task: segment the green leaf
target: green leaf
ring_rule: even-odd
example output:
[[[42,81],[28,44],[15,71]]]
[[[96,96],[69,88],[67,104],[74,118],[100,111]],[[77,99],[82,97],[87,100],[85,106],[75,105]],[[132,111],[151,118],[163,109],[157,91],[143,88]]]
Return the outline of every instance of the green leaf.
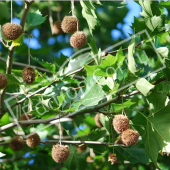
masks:
[[[165,93],[159,93],[155,90],[153,90],[153,91],[147,98],[147,102],[148,100],[149,107],[151,111],[152,112],[154,113],[159,111],[165,107],[166,100],[167,98],[167,94]]]
[[[135,42],[134,42],[129,46],[128,47],[128,68],[130,71],[130,72],[134,74],[136,72],[137,72],[136,66],[135,65],[135,61],[133,55],[135,51]]]
[[[161,14],[160,9],[159,11],[158,2],[156,1],[147,1],[139,0],[139,4],[143,7],[142,8],[141,16],[146,17],[160,16]]]
[[[170,1],[165,2],[161,1],[159,4],[164,7],[168,9],[170,9]]]
[[[30,26],[31,27],[41,25],[43,22],[44,24],[44,22],[46,18],[47,17],[42,17],[42,15],[40,11],[38,10],[35,12],[29,12],[26,20],[26,26],[25,26],[27,30]]]
[[[143,118],[146,122],[146,125],[144,133],[142,137],[143,138],[143,142],[145,146],[145,152],[153,162],[156,166],[158,155],[160,150],[162,150],[166,149],[166,152],[170,152],[170,133],[169,129],[170,119],[169,112],[170,108],[170,104],[167,105],[167,106],[163,108],[158,111],[153,113],[148,116],[144,115],[143,113],[139,112]],[[143,120],[142,122],[138,122],[138,126],[143,126]]]
[[[97,84],[95,80],[94,81],[92,76],[88,76],[86,82],[86,88],[84,92],[81,96],[80,98],[82,99],[79,100],[75,102],[77,103],[78,101],[79,105],[92,106],[93,106],[97,105],[100,100],[102,100],[105,94],[105,92],[103,91],[101,86]]]
[[[112,77],[114,73],[115,73],[118,68],[122,66],[124,60],[124,56],[121,47],[116,56],[116,57],[109,54],[106,58],[106,59],[102,61],[100,65],[94,66],[85,65],[85,68],[87,72],[87,75],[103,76],[106,77]]]
[[[124,101],[123,106],[124,104],[124,109],[128,109],[129,108],[136,103],[134,102],[132,102],[131,99],[126,99],[128,100]],[[110,104],[112,105],[114,111],[118,112],[122,111],[122,102],[121,104],[115,103]]]
[[[15,75],[8,74],[6,75],[8,79],[8,85],[12,85],[15,84],[20,85],[20,83],[16,77],[15,76]]]
[[[96,26],[102,26],[99,20],[98,19],[96,14],[95,13],[95,8],[92,3],[92,1],[85,1],[81,0],[80,3],[82,7],[82,14],[83,16],[86,20],[88,24],[90,31],[91,34],[94,34],[92,33]]]
[[[155,86],[150,83],[144,78],[140,78],[136,83],[136,87],[145,97],[151,89],[154,88],[154,87]]]
[[[12,45],[14,46],[18,46],[22,45],[23,41],[23,39],[22,35],[17,39],[12,41]]]
[[[162,16],[154,16],[151,18],[147,18],[144,20],[147,27],[150,31],[149,33],[151,34],[150,36],[156,35],[161,33],[165,32],[165,15],[160,15]]]
[[[108,117],[102,114],[100,114],[100,120],[102,124],[106,129],[109,134],[110,132],[110,122]]]
[[[88,44],[91,48],[91,51],[90,56],[91,54],[92,58],[94,58],[95,61],[98,66],[101,62],[102,55],[100,51],[98,49],[94,39]]]
[[[3,126],[11,122],[10,119],[10,115],[7,113],[6,112],[0,120],[0,125]]]
[[[128,161],[133,164],[140,163],[141,163],[145,164],[149,162],[149,158],[146,155],[143,148],[135,147],[134,146],[129,148],[118,146],[115,147],[116,153],[118,152],[122,157],[123,155],[123,158],[127,161]]]
[[[164,58],[168,58],[169,50],[167,47],[159,47],[161,48],[157,48],[156,51]]]
[[[6,18],[10,17],[9,9],[7,3],[1,2],[0,3],[0,19]]]
[[[83,170],[86,169],[86,161],[83,155],[81,154],[79,154],[75,151],[77,151],[77,148],[75,146],[71,145],[69,147],[70,151],[69,158],[64,162],[64,166],[68,169],[67,170],[79,169]]]
[[[31,57],[34,61],[38,63],[44,67],[52,73],[54,74],[56,69],[56,68],[55,64],[53,64],[46,62],[43,60],[41,61],[37,58],[31,56]]]

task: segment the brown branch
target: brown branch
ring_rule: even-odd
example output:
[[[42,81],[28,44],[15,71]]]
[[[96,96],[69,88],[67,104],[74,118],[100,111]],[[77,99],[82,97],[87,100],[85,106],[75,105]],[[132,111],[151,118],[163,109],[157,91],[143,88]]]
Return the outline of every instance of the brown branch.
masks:
[[[105,142],[91,141],[71,141],[67,140],[69,141],[65,140],[62,140],[61,143],[66,144],[78,145],[81,144],[88,144],[99,145],[114,146],[125,146],[121,144],[111,143]],[[45,144],[46,144],[50,143],[55,144],[59,142],[59,140],[48,140],[44,141],[39,142]],[[0,146],[7,145],[11,142],[2,142],[1,144],[0,142]],[[24,142],[26,142],[25,140]]]
[[[61,118],[60,121],[58,116],[54,117],[48,119],[44,119],[30,120],[20,121],[12,123],[10,123],[1,127],[0,128],[0,132],[1,132],[7,129],[14,127],[18,125],[24,125],[39,124],[51,124],[51,125],[61,122],[65,122],[72,121],[72,119],[70,118]]]

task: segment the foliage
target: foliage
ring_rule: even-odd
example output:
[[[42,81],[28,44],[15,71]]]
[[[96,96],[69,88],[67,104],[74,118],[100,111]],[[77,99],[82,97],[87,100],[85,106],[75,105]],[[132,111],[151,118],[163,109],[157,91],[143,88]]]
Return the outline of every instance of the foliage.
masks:
[[[1,142],[9,142],[13,136],[20,132],[24,136],[36,131],[40,136],[41,140],[47,141],[54,140],[58,142],[59,131],[57,123],[51,124],[51,120],[55,121],[64,118],[71,118],[66,121],[61,122],[63,138],[68,138],[70,151],[69,158],[63,163],[55,163],[51,157],[51,153],[52,143],[41,144],[35,148],[29,148],[26,144],[22,151],[18,152],[14,152],[8,145],[0,144],[0,161],[6,169],[19,169],[23,170],[46,169],[76,170],[109,169],[152,169],[159,168],[164,169],[168,169],[168,162],[165,153],[170,153],[170,130],[169,132],[170,119],[169,108],[170,110],[169,97],[170,91],[169,76],[170,66],[169,62],[170,58],[169,51],[170,40],[169,31],[170,25],[169,20],[169,16],[166,11],[170,12],[169,2],[145,1],[141,0],[134,2],[141,6],[142,11],[139,18],[134,17],[134,21],[131,26],[134,34],[126,41],[119,43],[126,37],[122,30],[115,27],[119,23],[124,24],[123,18],[127,15],[128,9],[125,2],[109,1],[81,1],[75,3],[75,11],[76,15],[79,20],[80,30],[83,30],[87,36],[87,45],[81,49],[72,49],[69,43],[69,39],[71,35],[67,34],[52,35],[48,18],[50,8],[53,14],[53,21],[57,20],[57,10],[59,10],[62,18],[70,12],[71,3],[66,1],[59,2],[53,1],[48,2],[44,1],[33,2],[30,7],[25,23],[24,31],[32,33],[35,44],[31,48],[31,63],[36,69],[36,78],[33,84],[28,85],[23,82],[22,75],[23,66],[27,65],[28,57],[28,44],[27,46],[28,35],[24,34],[16,40],[8,44],[3,43],[0,47],[0,72],[5,73],[9,68],[9,59],[6,67],[4,60],[11,57],[9,51],[8,45],[16,46],[14,51],[12,72],[7,72],[8,84],[6,88],[5,99],[3,99],[4,88],[1,92],[1,104],[4,104],[4,112],[0,114],[0,137]],[[108,157],[109,153],[113,153],[113,143],[120,137],[114,130],[112,124],[114,114],[120,114],[125,112],[130,120],[130,124],[131,128],[138,131],[140,135],[137,145],[127,147],[119,144],[115,144],[114,151],[119,162],[113,165],[108,162]],[[34,119],[42,122],[28,127],[18,126],[7,128],[3,131],[1,128],[4,128],[25,112],[29,112],[34,115]],[[9,14],[10,2],[0,2],[0,21],[1,25],[9,21],[10,12]],[[22,11],[16,2],[13,2],[13,11],[15,17],[21,19],[24,14],[24,3]],[[77,141],[87,141],[87,150],[81,153],[77,152],[77,145],[71,144]],[[97,112],[102,112],[100,119],[103,126],[100,128],[95,125],[94,117]],[[110,36],[113,29],[119,30],[122,36],[115,40]],[[75,55],[67,56],[61,53],[69,49]],[[96,145],[95,142],[101,142],[103,145]]]

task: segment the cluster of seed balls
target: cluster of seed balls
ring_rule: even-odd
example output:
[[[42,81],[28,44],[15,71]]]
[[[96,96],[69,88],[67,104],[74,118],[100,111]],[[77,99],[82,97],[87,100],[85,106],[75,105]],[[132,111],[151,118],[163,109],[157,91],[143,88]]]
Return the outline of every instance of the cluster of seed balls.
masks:
[[[122,134],[121,135],[118,141],[116,141],[116,143],[123,144],[127,146],[134,145],[136,145],[137,142],[139,137],[139,133],[138,132],[131,129],[130,130],[129,121],[128,117],[121,114],[117,115],[116,114],[113,120],[113,126],[115,130],[118,134]],[[103,126],[100,120],[100,114],[102,113],[97,113],[95,117],[95,122],[98,127],[102,127]]]
[[[56,144],[57,145],[53,145],[52,152],[52,157],[55,162],[60,163],[64,162],[69,156],[70,151],[68,146]],[[13,137],[9,145],[10,145],[11,149],[13,149],[15,151],[19,151],[23,149],[24,147],[24,140],[20,136],[17,136]],[[27,146],[32,148],[38,146],[40,143],[40,138],[38,134],[36,133],[32,133],[27,136],[26,141]],[[24,113],[26,114],[22,114],[20,118],[20,121],[29,120],[33,118],[33,115],[28,113]],[[29,125],[31,124],[27,125],[21,124],[26,127],[31,126]]]
[[[61,24],[61,28],[63,32],[68,33],[75,33],[71,36],[70,41],[70,45],[74,48],[80,48],[84,46],[86,44],[87,40],[86,36],[83,31],[77,31],[77,29],[79,26],[79,22],[77,18],[78,17],[70,16],[65,16]]]

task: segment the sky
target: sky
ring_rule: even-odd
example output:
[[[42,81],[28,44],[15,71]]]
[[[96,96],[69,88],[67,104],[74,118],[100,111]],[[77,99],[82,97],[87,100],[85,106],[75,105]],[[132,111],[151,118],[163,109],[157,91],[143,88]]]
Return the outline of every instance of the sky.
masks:
[[[127,6],[129,10],[129,11],[125,18],[124,19],[125,24],[119,23],[118,22],[117,27],[118,29],[115,29],[112,30],[111,35],[113,40],[117,40],[117,39],[121,38],[121,33],[119,30],[117,30],[122,27],[122,29],[126,37],[129,37],[129,33],[132,34],[133,32],[134,31],[130,28],[131,22],[132,24],[134,20],[134,16],[137,17],[139,17],[140,16],[141,8],[138,4],[131,0],[128,0],[126,1],[128,5]],[[38,29],[35,28],[32,33],[32,34],[34,38],[31,38],[30,43],[30,48],[37,49],[41,48],[41,45],[39,44],[37,39],[39,35],[40,34]],[[56,53],[56,56],[59,56],[61,52],[62,53],[66,56],[71,56],[73,52],[73,50],[70,46],[70,48],[65,48],[60,51]],[[63,35],[59,35],[57,38],[57,39],[58,42],[67,41],[65,42],[69,41],[69,36],[65,36],[65,38]],[[57,40],[53,37],[50,37],[48,40],[48,44],[51,45],[55,43],[56,41]],[[20,23],[20,20],[16,18],[14,18],[13,21],[15,23]],[[17,1],[15,2],[19,5],[22,5],[23,1]],[[24,43],[28,45],[28,38],[25,38],[24,41]]]

